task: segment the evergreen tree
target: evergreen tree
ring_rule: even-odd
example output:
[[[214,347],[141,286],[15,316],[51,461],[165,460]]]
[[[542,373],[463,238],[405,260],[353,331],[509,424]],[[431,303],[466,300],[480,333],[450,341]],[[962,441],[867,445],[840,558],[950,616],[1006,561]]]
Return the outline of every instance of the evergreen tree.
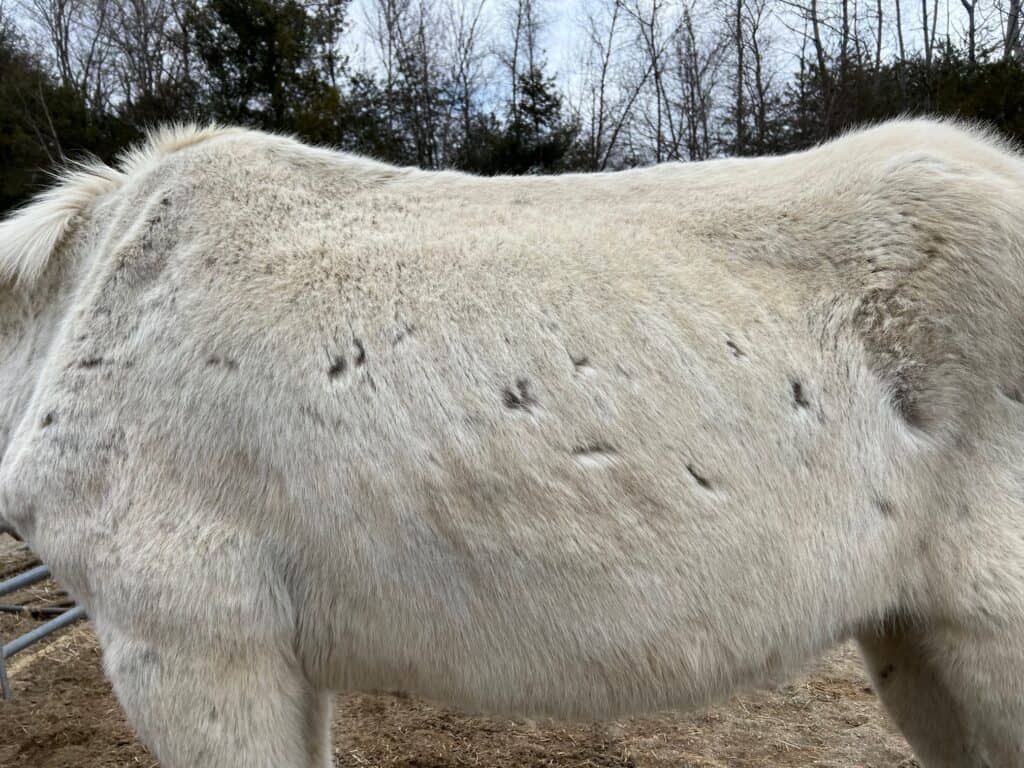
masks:
[[[481,125],[481,132],[486,148],[481,154],[479,171],[486,173],[549,173],[572,168],[580,159],[574,152],[579,129],[578,122],[565,114],[561,95],[553,79],[545,75],[541,67],[535,66],[518,75],[517,100],[509,105],[508,118],[504,126],[498,126],[495,121]]]
[[[192,8],[190,15],[196,53],[204,68],[204,105],[210,115],[222,121],[247,124],[270,130],[303,131],[313,140],[328,140],[335,132],[334,122],[340,100],[336,79],[344,64],[333,49],[343,24],[347,0],[307,3],[296,0],[210,0]]]

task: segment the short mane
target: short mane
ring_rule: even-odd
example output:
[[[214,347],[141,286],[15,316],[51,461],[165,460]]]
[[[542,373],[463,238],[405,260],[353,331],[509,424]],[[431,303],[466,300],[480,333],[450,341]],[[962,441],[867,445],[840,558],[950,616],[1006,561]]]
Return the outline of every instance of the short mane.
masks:
[[[0,280],[31,286],[45,270],[51,255],[80,213],[95,199],[119,187],[124,179],[122,173],[100,162],[72,166],[59,175],[57,184],[39,195],[0,224]]]
[[[165,126],[149,133],[143,142],[125,152],[113,167],[99,161],[71,164],[57,176],[58,182],[0,223],[0,281],[26,286],[32,285],[44,271],[53,253],[78,217],[96,200],[120,188],[129,176],[151,165],[169,154],[212,137],[237,130],[212,125],[204,127],[189,124]]]

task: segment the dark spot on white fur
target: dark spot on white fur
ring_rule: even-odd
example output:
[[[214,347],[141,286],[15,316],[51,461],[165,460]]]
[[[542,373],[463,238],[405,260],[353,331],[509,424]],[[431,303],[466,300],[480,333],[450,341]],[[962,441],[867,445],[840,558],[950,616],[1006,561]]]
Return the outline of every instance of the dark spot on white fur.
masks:
[[[207,365],[213,367],[223,366],[229,370],[233,371],[238,369],[238,363],[234,359],[228,358],[223,358],[217,355],[212,355],[207,358]]]
[[[347,368],[347,363],[345,357],[339,354],[331,357],[327,373],[329,378],[334,379],[344,374]]]
[[[415,326],[410,323],[402,323],[395,332],[393,343],[396,346],[403,341],[414,334]]]
[[[745,357],[745,354],[739,347],[735,342],[730,339],[726,341],[726,345],[730,350],[734,357],[740,358]]]
[[[356,349],[356,354],[354,359],[354,363],[357,368],[365,364],[366,360],[366,353],[365,348],[361,340],[355,337],[354,341],[354,345]]]
[[[590,361],[588,355],[571,355],[572,362],[577,371],[590,367]]]
[[[95,356],[93,357],[85,358],[79,361],[79,367],[85,369],[97,367],[103,363],[103,358],[100,356]]]
[[[41,427],[46,428],[53,424],[55,418],[55,414],[51,411],[44,415],[41,421]]]
[[[516,381],[515,387],[506,387],[503,391],[503,403],[508,409],[530,411],[537,401],[530,391],[529,380],[521,378]]]
[[[793,400],[796,406],[800,408],[808,408],[810,403],[806,396],[801,382],[797,380],[793,380],[791,383],[791,387]]]
[[[1002,388],[1001,391],[1004,396],[1018,404],[1024,404],[1024,395],[1018,387],[1009,387],[1007,388]]]
[[[686,467],[689,473],[701,488],[710,489],[711,485],[710,481],[696,470],[692,464],[687,464]]]
[[[299,410],[300,414],[310,419],[315,424],[320,427],[327,427],[326,422],[321,413],[313,407],[309,405],[300,405]]]
[[[895,516],[895,506],[889,499],[877,498],[873,502],[875,507],[882,516],[889,518]]]
[[[892,390],[891,401],[894,409],[904,422],[915,428],[922,429],[926,424],[924,416],[908,385],[903,381],[898,381]]]

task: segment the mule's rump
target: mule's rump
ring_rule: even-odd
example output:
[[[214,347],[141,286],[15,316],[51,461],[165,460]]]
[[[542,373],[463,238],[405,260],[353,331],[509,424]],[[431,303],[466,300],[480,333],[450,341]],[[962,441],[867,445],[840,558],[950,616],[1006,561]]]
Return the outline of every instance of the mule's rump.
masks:
[[[168,736],[167,721],[202,724],[183,702],[188,679],[269,677],[294,702],[329,688],[399,688],[475,708],[588,717],[695,704],[785,671],[842,638],[931,623],[1001,637],[1024,620],[1021,472],[1024,202],[1022,161],[995,144],[941,124],[888,125],[786,158],[664,166],[601,176],[495,179],[398,169],[252,132],[179,133],[132,158],[112,189],[67,208],[54,237],[20,238],[4,265],[24,278],[0,297],[7,450],[0,473],[4,517],[22,532],[88,609],[108,650],[106,666],[139,730],[181,765],[188,749]],[[25,233],[33,208],[5,227]],[[63,243],[46,259],[33,243]],[[198,646],[214,661],[191,661]],[[1020,648],[998,642],[1004,658]]]

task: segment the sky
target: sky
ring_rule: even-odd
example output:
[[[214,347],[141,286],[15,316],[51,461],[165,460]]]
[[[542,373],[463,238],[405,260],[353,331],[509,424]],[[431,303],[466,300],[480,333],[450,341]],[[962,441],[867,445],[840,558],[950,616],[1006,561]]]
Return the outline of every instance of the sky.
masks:
[[[572,68],[572,54],[578,34],[577,23],[581,7],[587,0],[542,0],[540,4],[545,23],[542,33],[542,47],[546,50],[549,67],[559,73]],[[352,24],[350,44],[353,48],[353,57],[357,62],[372,61],[372,45],[367,38],[367,15],[374,4],[374,0],[353,0],[349,17]],[[498,24],[498,12],[507,0],[485,0],[485,17],[492,26]]]
[[[549,71],[565,86],[578,67],[581,9],[591,0],[536,0],[545,21],[542,37]],[[774,55],[783,70],[795,67],[801,21],[793,6],[801,4],[801,0],[767,0],[776,18],[769,29]],[[350,17],[353,26],[346,41],[354,62],[373,64],[372,45],[367,37],[367,14],[376,0],[353,0]],[[979,39],[1000,40],[1007,0],[978,0]],[[954,38],[962,38],[966,25],[966,15],[959,0],[938,0],[939,36],[944,38],[948,30]],[[903,30],[908,53],[921,48],[920,0],[902,0]],[[896,48],[894,0],[881,0],[885,21],[885,50],[894,55]],[[683,0],[694,9],[696,18],[722,15],[725,0]],[[492,26],[497,26],[501,9],[512,0],[485,0],[485,17]],[[878,0],[851,0],[851,5],[863,15],[874,14]],[[819,6],[825,14],[838,8],[838,0],[819,0]],[[873,20],[863,20],[859,23],[873,25]],[[927,0],[930,14],[934,0]],[[651,0],[629,0],[644,4]]]

